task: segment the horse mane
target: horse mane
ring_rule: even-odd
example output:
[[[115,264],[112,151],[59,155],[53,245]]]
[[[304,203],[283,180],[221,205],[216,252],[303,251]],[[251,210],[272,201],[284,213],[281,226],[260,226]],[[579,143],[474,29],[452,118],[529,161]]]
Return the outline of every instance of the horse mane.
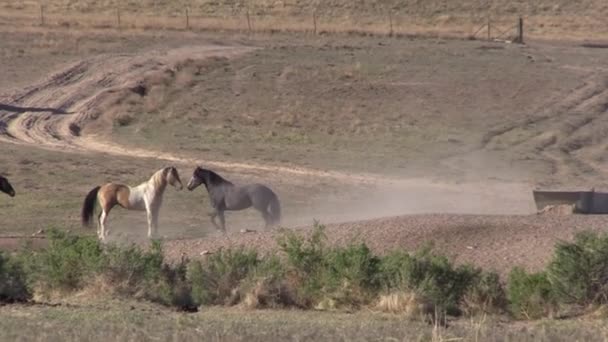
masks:
[[[215,172],[211,170],[205,169],[201,167],[200,169],[203,171],[204,176],[205,180],[210,184],[208,185],[222,185],[220,184],[234,185],[233,183],[226,179],[221,176]]]
[[[166,186],[166,171],[171,167],[165,167],[155,172],[151,177],[148,182],[152,184],[155,190],[156,189],[160,189],[165,186]]]

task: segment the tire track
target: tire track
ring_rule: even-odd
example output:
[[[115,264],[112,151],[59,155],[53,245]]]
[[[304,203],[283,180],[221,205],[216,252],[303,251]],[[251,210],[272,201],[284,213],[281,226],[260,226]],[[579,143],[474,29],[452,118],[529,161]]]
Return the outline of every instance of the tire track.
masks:
[[[524,120],[499,127],[487,133],[482,139],[479,150],[491,150],[500,139],[517,130],[523,131],[526,137],[510,144],[509,148],[516,149],[524,153],[533,153],[538,154],[552,165],[555,177],[562,178],[574,175],[580,179],[585,179],[591,181],[597,176],[607,176],[608,172],[598,163],[588,158],[583,157],[584,151],[596,149],[597,142],[605,141],[608,128],[607,118],[608,110],[608,76],[604,73],[593,72],[589,75],[583,84],[564,95],[562,99],[552,99],[545,107],[540,109],[538,114],[532,114]]]

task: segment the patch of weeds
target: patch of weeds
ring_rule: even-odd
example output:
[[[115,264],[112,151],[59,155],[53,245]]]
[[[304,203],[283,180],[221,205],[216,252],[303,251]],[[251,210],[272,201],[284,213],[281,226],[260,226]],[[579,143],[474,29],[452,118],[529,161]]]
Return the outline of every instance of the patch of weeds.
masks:
[[[257,251],[247,251],[242,248],[237,250],[223,250],[215,254],[210,255],[205,261],[191,261],[187,267],[186,278],[191,284],[192,290],[192,297],[195,303],[199,305],[211,305],[216,304],[233,305],[237,303],[240,299],[238,295],[238,289],[242,281],[258,266],[259,262]]]
[[[21,302],[26,301],[31,298],[31,294],[27,286],[26,279],[26,275],[20,264],[13,258],[0,252],[0,303],[4,303]]]
[[[296,292],[295,296],[299,307],[311,307],[321,296],[321,290],[323,287],[322,279],[325,265],[325,256],[326,252],[324,244],[325,234],[325,227],[315,222],[312,234],[308,239],[304,239],[293,232],[289,231],[285,231],[277,240],[278,247],[287,255],[287,275],[289,282]]]
[[[370,303],[377,294],[380,287],[379,272],[380,258],[374,256],[369,248],[364,244],[354,245],[343,248],[335,248],[326,253],[324,257],[324,269],[322,275],[322,281],[323,285],[322,290],[324,297],[332,300],[339,306],[356,307]]]
[[[575,236],[574,242],[570,243],[563,242],[557,244],[552,260],[547,269],[547,276],[552,286],[553,292],[559,302],[565,304],[575,304],[583,306],[594,304],[602,305],[608,303],[608,235],[599,236],[592,233],[581,233]]]
[[[460,304],[464,296],[482,273],[481,269],[475,268],[469,265],[453,266],[446,257],[432,254],[431,249],[427,247],[422,249],[414,255],[410,255],[404,252],[394,252],[384,257],[381,266],[381,283],[384,291],[389,293],[395,290],[400,290],[406,293],[414,292],[431,303],[439,311],[457,315],[461,313]]]
[[[268,256],[261,259],[255,267],[243,281],[239,289],[239,295],[244,306],[248,308],[272,308],[297,306],[297,301],[295,297],[293,289],[287,281],[285,267],[279,258],[275,256]]]
[[[491,272],[482,272],[473,282],[464,294],[461,305],[463,310],[466,315],[471,316],[485,314],[497,314],[503,312],[507,307],[508,303],[505,291],[501,283],[498,274]]]
[[[551,284],[544,272],[528,274],[523,268],[515,267],[510,273],[508,287],[508,297],[512,314],[517,318],[534,319],[549,316],[553,313],[556,307],[556,303]]]
[[[49,246],[41,251],[22,251],[19,256],[28,279],[28,285],[33,291],[45,296],[50,291],[70,291],[82,288],[89,279],[96,273],[100,271],[103,260],[103,252],[102,247],[96,238],[75,236],[56,229],[48,230]]]

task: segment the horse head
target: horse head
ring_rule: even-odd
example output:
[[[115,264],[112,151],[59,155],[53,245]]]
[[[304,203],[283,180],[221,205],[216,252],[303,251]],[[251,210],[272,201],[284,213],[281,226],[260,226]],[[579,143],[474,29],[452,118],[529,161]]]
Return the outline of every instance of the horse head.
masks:
[[[184,187],[180,179],[178,172],[176,168],[172,166],[164,168],[164,173],[165,179],[167,183],[174,187],[178,190],[180,190]]]
[[[13,188],[9,182],[5,177],[0,176],[0,191],[5,193],[12,197],[14,197],[16,194],[15,190]]]
[[[192,176],[187,185],[187,189],[190,191],[194,190],[194,189],[200,185],[205,182],[204,173],[204,169],[200,168],[202,167],[197,166],[193,172]]]

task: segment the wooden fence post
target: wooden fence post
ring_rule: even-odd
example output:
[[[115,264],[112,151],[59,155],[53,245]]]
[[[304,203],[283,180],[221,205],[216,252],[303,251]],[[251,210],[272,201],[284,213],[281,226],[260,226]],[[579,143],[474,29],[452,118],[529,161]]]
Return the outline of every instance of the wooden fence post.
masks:
[[[491,23],[489,18],[488,16],[487,23],[487,40],[489,41],[491,38]]]
[[[248,28],[249,33],[251,33],[252,29],[250,16],[249,9],[247,9],[246,16]]]
[[[186,29],[189,30],[189,8],[187,7],[185,8],[186,22]]]
[[[389,33],[389,37],[392,37],[394,33],[393,28],[393,21],[392,12],[389,8],[388,14],[389,18],[389,25],[390,29]]]
[[[40,20],[41,26],[44,26],[45,22],[44,24],[44,5],[42,4],[40,4]]]
[[[520,17],[518,19],[518,30],[517,43],[522,44],[524,43],[524,34],[523,23],[523,19],[524,18]]]

